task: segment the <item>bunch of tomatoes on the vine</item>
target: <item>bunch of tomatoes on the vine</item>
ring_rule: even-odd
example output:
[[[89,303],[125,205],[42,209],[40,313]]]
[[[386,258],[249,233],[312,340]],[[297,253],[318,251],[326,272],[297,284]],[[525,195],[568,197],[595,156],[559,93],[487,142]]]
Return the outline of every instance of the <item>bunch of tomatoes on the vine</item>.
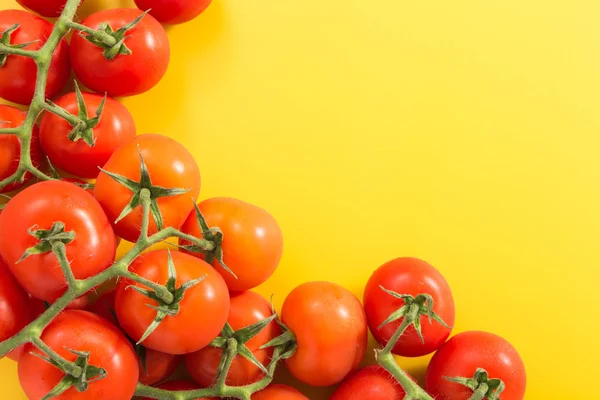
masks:
[[[136,0],[139,9],[113,9],[97,12],[77,23],[73,19],[80,0],[17,0],[21,5],[54,22],[23,10],[0,10],[0,98],[30,107],[27,111],[0,104],[0,192],[10,197],[0,215],[0,353],[18,361],[19,382],[29,399],[90,399],[123,400],[135,397],[160,399],[235,398],[250,400],[299,400],[308,398],[290,386],[271,383],[277,364],[283,362],[294,377],[307,384],[320,387],[338,385],[331,400],[439,399],[444,400],[522,400],[525,392],[525,367],[514,347],[497,335],[475,331],[458,334],[449,340],[456,314],[449,285],[434,267],[417,258],[398,258],[378,267],[367,283],[362,304],[351,292],[332,282],[310,282],[299,285],[286,297],[279,316],[266,298],[252,291],[274,274],[283,252],[283,235],[275,218],[261,208],[237,199],[221,197],[198,201],[201,183],[200,170],[189,150],[173,139],[155,134],[137,135],[134,120],[124,105],[114,98],[144,93],[158,83],[167,70],[170,55],[168,38],[162,24],[184,23],[205,11],[211,0]],[[422,387],[396,364],[393,356],[416,357],[434,353]],[[369,329],[381,347],[375,351],[378,364],[358,369],[366,352]],[[115,256],[121,238],[134,244],[120,260]],[[170,240],[168,249],[152,250],[153,245]],[[66,92],[72,69],[78,82]],[[69,43],[64,35],[74,30]]]

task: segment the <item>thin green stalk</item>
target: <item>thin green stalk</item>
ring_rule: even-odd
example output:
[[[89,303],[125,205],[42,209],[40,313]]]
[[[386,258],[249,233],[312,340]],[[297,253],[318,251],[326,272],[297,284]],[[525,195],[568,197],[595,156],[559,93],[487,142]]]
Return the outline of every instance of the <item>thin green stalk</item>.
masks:
[[[43,352],[61,367],[62,370],[71,375],[77,378],[77,377],[81,376],[82,368],[69,361],[65,359],[48,346],[47,344],[38,337],[33,337],[31,343]]]
[[[86,26],[73,21],[67,21],[67,26],[72,29],[78,31],[83,32],[94,37],[98,39],[104,43],[108,46],[113,46],[117,43],[116,39],[112,36],[100,30],[95,30],[90,28]]]
[[[59,262],[59,264],[65,276],[68,286],[72,288],[75,288],[79,285],[73,273],[66,255],[66,246],[62,241],[58,241],[52,244],[52,251],[56,256]]]
[[[37,53],[36,51],[28,50],[21,48],[14,47],[10,47],[0,43],[0,54],[9,54],[28,57],[31,58],[35,58],[37,57]]]

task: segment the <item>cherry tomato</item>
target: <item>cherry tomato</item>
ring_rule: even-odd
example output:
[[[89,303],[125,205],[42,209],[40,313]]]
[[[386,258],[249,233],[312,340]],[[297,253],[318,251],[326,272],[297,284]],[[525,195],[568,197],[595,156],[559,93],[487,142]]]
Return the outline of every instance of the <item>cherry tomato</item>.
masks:
[[[198,16],[210,5],[212,0],[135,0],[136,5],[142,10],[146,10],[150,9],[150,14],[162,23],[169,24],[180,24],[192,20]]]
[[[232,293],[228,321],[233,330],[237,331],[272,316],[272,310],[269,302],[257,293],[247,291],[239,293]],[[222,349],[211,347],[207,347],[197,352],[185,355],[185,364],[192,378],[203,387],[209,387],[214,381],[222,354]],[[253,383],[265,377],[260,369],[246,359],[236,355],[233,361],[226,380],[227,384],[233,386],[241,386]],[[280,327],[273,321],[244,345],[251,351],[259,362],[266,366],[272,355],[272,348],[260,350],[260,347],[281,334]]]
[[[378,342],[383,345],[387,343],[402,322],[403,318],[380,327],[383,322],[394,312],[404,306],[405,302],[384,292],[380,287],[402,294],[416,296],[420,294],[430,294],[434,299],[433,309],[447,325],[453,326],[455,317],[454,301],[448,284],[441,274],[431,265],[419,259],[406,257],[393,260],[383,265],[373,273],[367,284],[364,294],[364,303],[370,330]],[[407,357],[414,357],[426,355],[434,351],[444,343],[452,331],[436,321],[430,322],[427,316],[421,315],[420,319],[424,343],[419,338],[414,326],[410,325],[393,348],[392,353]]]
[[[468,400],[473,394],[473,390],[459,383],[452,382],[444,378],[472,378],[479,367],[488,372],[489,379],[499,379],[503,381],[506,387],[499,397],[503,400],[522,400],[525,394],[526,386],[526,372],[523,362],[515,348],[504,339],[491,333],[476,331],[471,331],[456,335],[439,348],[431,360],[427,370],[426,379],[426,387],[428,392],[438,400]]]
[[[155,384],[169,377],[174,371],[179,363],[180,359],[180,356],[160,352],[150,349],[145,349],[145,369],[140,358],[139,366],[140,368],[140,375],[139,380],[142,384],[149,385]]]
[[[22,288],[18,285],[2,260],[0,260],[0,343],[16,334],[33,320],[29,307],[30,303],[29,297]]]
[[[294,388],[286,385],[280,384],[272,384],[263,390],[252,395],[251,399],[254,400],[310,400],[300,392]]]
[[[28,320],[27,324],[31,322],[40,316],[46,310],[46,306],[44,302],[38,299],[33,298],[27,295],[28,301],[27,306],[27,310],[25,311],[25,315],[28,315]],[[25,350],[26,345],[22,345],[12,351],[5,356],[14,361],[19,361],[21,356]],[[4,317],[0,317],[0,320],[5,321]],[[0,260],[0,264],[2,263]]]
[[[172,391],[180,391],[195,390],[200,389],[195,383],[188,381],[169,381],[157,386],[157,388]],[[200,398],[199,400],[217,400],[210,398]],[[140,398],[140,400],[151,400],[153,399],[147,398]]]
[[[351,292],[336,284],[328,282],[309,282],[296,287],[285,299],[281,313],[282,321],[296,336],[298,347],[296,352],[287,362],[287,367],[296,378],[313,386],[329,386],[340,382],[360,364],[367,346],[367,324],[364,311],[359,301]]]
[[[220,197],[203,201],[198,206],[210,227],[219,227],[223,233],[223,261],[236,275],[237,279],[222,267],[216,259],[212,264],[223,276],[231,291],[240,291],[252,289],[265,281],[272,275],[279,263],[283,250],[283,239],[281,230],[274,218],[263,209],[236,199]],[[202,237],[201,229],[197,222],[194,209],[182,227],[182,231],[197,237]],[[194,253],[199,257],[204,258],[200,253]],[[190,243],[181,241],[182,246]]]
[[[15,135],[0,135],[0,180],[6,179],[16,172],[18,168],[20,159],[21,145],[20,139]],[[0,128],[10,128],[19,127],[24,121],[26,117],[26,113],[16,108],[5,105],[0,105]],[[32,163],[35,167],[39,167],[42,159],[42,154],[39,142],[39,137],[38,128],[34,126],[32,133],[30,152]],[[30,173],[26,173],[24,182],[15,182],[0,189],[0,193],[4,193],[18,189],[26,183],[31,180],[32,176]]]
[[[400,385],[385,369],[377,365],[372,365],[358,370],[348,377],[336,390],[330,398],[330,400],[403,400],[405,396],[405,392]]]
[[[180,309],[176,316],[167,316],[153,333],[148,336],[142,343],[145,347],[170,354],[183,354],[197,351],[206,346],[218,335],[226,322],[230,304],[229,294],[224,280],[210,265],[194,257],[178,252],[171,253],[177,276],[177,289],[184,283],[206,276],[204,280],[186,291],[183,300],[179,303]],[[116,311],[119,322],[127,334],[137,342],[157,315],[157,311],[147,305],[159,306],[157,302],[127,287],[131,285],[143,287],[126,279],[119,281],[116,296]],[[130,270],[147,279],[165,285],[168,279],[168,254],[165,249],[142,254],[131,265]]]
[[[92,129],[95,143],[92,148],[82,139],[71,141],[68,137],[73,128],[66,120],[51,113],[45,113],[40,123],[40,138],[41,146],[53,165],[70,174],[89,179],[96,178],[100,171],[99,167],[103,166],[118,147],[134,139],[136,135],[135,124],[131,114],[121,103],[114,99],[107,97],[98,125]],[[76,94],[72,92],[64,95],[54,102],[73,115],[77,116],[79,111]],[[95,117],[97,109],[103,100],[103,96],[90,93],[82,93],[89,119]]]
[[[152,185],[168,188],[176,188],[189,189],[187,193],[181,195],[158,198],[157,202],[164,222],[164,227],[173,227],[179,230],[193,207],[192,199],[196,199],[200,189],[200,173],[193,157],[181,144],[165,136],[150,134],[144,134],[137,137],[115,151],[113,155],[105,165],[104,169],[136,181],[140,181],[140,152],[148,169]],[[110,221],[114,222],[129,203],[133,194],[129,189],[114,180],[105,173],[101,173],[95,185],[95,195],[106,213]],[[115,225],[115,231],[117,235],[129,241],[136,241],[139,236],[142,218],[142,208],[141,205]],[[157,232],[154,218],[150,218],[150,234]]]
[[[61,400],[79,400],[92,399],[115,400],[130,399],[134,394],[138,380],[138,364],[135,353],[128,339],[115,327],[103,319],[89,312],[77,310],[70,310],[59,314],[44,331],[41,338],[49,347],[67,360],[74,361],[77,357],[69,349],[82,352],[89,352],[89,365],[105,369],[106,377],[89,383],[88,390],[79,393],[74,386],[52,399]],[[44,354],[30,345],[21,357],[18,369],[20,384],[30,400],[39,400],[46,396],[64,376],[64,372],[29,352]]]
[[[37,68],[34,60],[25,56],[9,55],[4,65],[0,67],[0,97],[12,102],[23,104],[29,104],[33,97],[37,73]],[[44,19],[22,10],[1,10],[0,15],[0,33],[4,32],[16,23],[20,26],[10,35],[10,45],[34,42],[23,49],[35,51],[42,47],[52,32],[53,25]],[[52,57],[46,88],[46,98],[55,97],[66,85],[70,75],[69,47],[66,41],[62,40]]]
[[[66,291],[66,280],[56,256],[51,252],[31,255],[19,262],[26,250],[41,243],[38,239],[30,234],[27,230],[50,230],[55,222],[63,222],[66,232],[75,232],[75,239],[66,245],[66,256],[76,279],[85,279],[99,273],[111,265],[114,260],[116,240],[110,224],[96,200],[82,188],[70,183],[55,180],[38,183],[27,188],[12,198],[0,215],[0,254],[21,286],[33,296],[51,303]]]
[[[60,16],[64,7],[66,3],[66,0],[16,0],[20,5],[33,11],[45,17],[51,18]]]
[[[124,43],[132,54],[118,54],[111,61],[104,56],[104,49],[90,42],[80,35],[73,35],[70,54],[71,60],[75,74],[80,81],[87,87],[98,93],[106,93],[111,97],[129,96],[142,93],[154,87],[161,79],[165,73],[169,64],[170,52],[168,39],[165,31],[161,24],[152,15],[146,15],[136,26],[126,32]],[[107,24],[115,31],[125,26],[140,16],[142,12],[136,9],[119,8],[105,10],[95,13],[83,20],[82,24],[96,30],[100,28],[102,24]]]

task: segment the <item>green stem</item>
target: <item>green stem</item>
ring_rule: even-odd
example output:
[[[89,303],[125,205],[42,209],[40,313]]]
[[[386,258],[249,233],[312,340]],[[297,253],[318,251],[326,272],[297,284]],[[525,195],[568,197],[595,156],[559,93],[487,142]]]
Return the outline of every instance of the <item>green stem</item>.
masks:
[[[55,361],[62,370],[66,373],[76,378],[80,377],[82,372],[82,368],[65,359],[48,346],[42,339],[38,337],[33,337],[31,343],[43,352],[54,361]]]
[[[73,126],[75,126],[82,122],[81,119],[76,116],[71,114],[64,109],[56,105],[45,102],[42,106],[43,109],[51,113],[64,119],[69,122]]]
[[[74,30],[80,31],[92,36],[106,44],[108,46],[113,46],[117,43],[116,39],[112,36],[102,31],[92,29],[84,25],[77,23],[73,21],[68,21],[67,24],[68,27]]]
[[[125,271],[121,276],[152,289],[160,299],[164,301],[165,303],[170,304],[174,301],[174,297],[172,293],[164,286],[160,284],[153,282],[138,275],[133,272],[129,271]]]
[[[19,128],[0,128],[0,135],[15,135],[19,132]]]
[[[481,383],[478,387],[477,389],[469,399],[470,400],[483,400],[485,397],[489,389],[488,385],[485,383]]]
[[[66,279],[67,283],[70,288],[77,288],[78,283],[73,273],[66,255],[66,246],[62,241],[58,241],[52,244],[52,250],[57,258],[64,275]]]
[[[21,48],[8,46],[0,43],[0,54],[7,54],[27,57],[32,58],[36,58],[38,53],[36,51],[28,50]]]

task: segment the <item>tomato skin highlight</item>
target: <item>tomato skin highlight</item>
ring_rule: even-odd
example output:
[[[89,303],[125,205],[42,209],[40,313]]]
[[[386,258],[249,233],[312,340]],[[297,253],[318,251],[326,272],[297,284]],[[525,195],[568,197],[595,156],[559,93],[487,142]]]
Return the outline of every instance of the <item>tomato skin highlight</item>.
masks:
[[[401,385],[382,367],[377,365],[372,365],[357,370],[342,382],[330,398],[332,400],[403,400],[406,395]]]
[[[192,200],[198,197],[201,183],[200,172],[192,154],[182,145],[174,140],[165,136],[153,134],[145,134],[139,136],[117,149],[105,165],[104,169],[137,181],[140,179],[140,160],[138,152],[138,146],[148,169],[152,184],[168,188],[184,188],[190,191],[181,195],[169,197],[162,197],[157,200],[164,222],[164,227],[180,228],[194,207]],[[95,184],[94,194],[112,223],[116,220],[133,196],[131,191],[104,173],[100,173]],[[118,223],[113,225],[117,235],[131,242],[135,242],[139,237],[142,218],[142,206],[135,209]],[[150,218],[149,234],[157,233],[157,229],[154,218]]]
[[[66,3],[66,0],[16,0],[21,6],[39,14],[42,16],[52,18],[60,16],[64,7]]]
[[[480,331],[470,331],[456,335],[443,345],[432,358],[428,367],[426,377],[426,389],[435,398],[441,400],[467,400],[473,395],[473,391],[465,386],[449,381],[443,377],[461,377],[472,378],[477,368],[484,368],[488,373],[490,379],[501,379],[507,386],[500,396],[502,400],[521,400],[525,397],[526,383],[526,373],[524,364],[516,349],[506,340],[494,334]]]
[[[60,400],[84,400],[88,399],[119,400],[131,398],[135,392],[138,379],[138,363],[133,349],[127,338],[115,327],[103,319],[89,312],[77,310],[68,310],[58,315],[44,331],[41,338],[47,345],[67,360],[74,361],[77,357],[65,348],[90,352],[89,363],[97,367],[106,369],[107,374],[105,378],[90,383],[87,391],[79,392],[73,387],[53,399]],[[27,349],[21,357],[18,368],[19,378],[22,388],[30,400],[41,400],[64,377],[64,373],[59,369],[34,355],[30,354],[31,350],[41,355],[41,352],[29,344]]]
[[[247,291],[239,293],[232,293],[228,321],[234,331],[239,330],[268,318],[272,315],[271,304],[260,295],[254,292]],[[193,379],[203,387],[208,387],[214,382],[223,350],[215,347],[206,347],[200,351],[186,355],[184,360],[188,371]],[[260,369],[244,358],[237,356],[233,361],[226,380],[226,384],[232,386],[241,386],[253,383],[263,378],[264,375]],[[274,320],[253,338],[245,344],[248,348],[262,364],[266,366],[270,360],[273,352],[272,348],[260,350],[260,347],[281,334],[281,330]]]
[[[169,381],[157,386],[157,388],[172,391],[182,391],[195,390],[200,389],[195,383],[188,381],[175,380],[177,381]],[[200,398],[196,400],[218,400],[211,398]],[[145,398],[139,398],[139,400],[151,400],[153,399],[143,397]]]
[[[309,398],[303,395],[303,394],[293,387],[281,384],[271,384],[266,388],[252,395],[251,400],[309,400]]]
[[[212,0],[135,0],[135,3],[139,9],[144,10],[144,11],[150,9],[150,14],[156,18],[160,22],[166,24],[180,24],[192,20],[198,16],[210,5]]]
[[[371,333],[380,344],[385,345],[393,335],[402,322],[403,318],[378,328],[390,315],[404,305],[404,301],[395,298],[383,291],[380,286],[398,293],[416,296],[423,293],[432,294],[434,301],[433,311],[437,313],[449,326],[453,326],[455,319],[455,311],[453,298],[449,285],[440,273],[434,267],[422,260],[416,258],[406,257],[392,260],[379,267],[371,276],[366,286],[364,294],[364,305]],[[427,316],[421,316],[421,324],[424,343],[422,343],[413,326],[409,326],[391,351],[395,354],[407,357],[416,357],[425,355],[434,351],[442,345],[450,335],[451,330],[434,321],[430,323]]]
[[[167,35],[161,24],[152,15],[147,15],[134,27],[126,33],[125,45],[132,51],[130,55],[119,54],[112,61],[105,58],[102,48],[91,43],[79,35],[72,35],[70,56],[72,65],[76,76],[87,88],[99,93],[106,93],[112,97],[130,96],[140,94],[147,91],[156,85],[163,77],[168,67],[170,56],[170,49]],[[128,24],[142,14],[140,10],[129,8],[117,8],[97,12],[84,19],[81,23],[89,28],[97,30],[103,23],[108,23],[114,31]]]
[[[236,275],[237,279],[223,268],[218,261],[214,259],[213,266],[224,278],[231,291],[242,291],[251,289],[265,282],[273,273],[279,264],[283,251],[283,235],[277,222],[266,210],[234,198],[218,197],[199,202],[198,206],[210,227],[219,227],[223,233],[223,259],[225,263]],[[195,212],[193,209],[182,227],[182,231],[197,237],[202,237],[201,229],[196,220]],[[185,245],[189,243],[181,239],[180,244]],[[194,255],[203,258],[202,254],[194,253]]]
[[[150,349],[146,349],[145,371],[140,359],[139,364],[140,374],[139,379],[140,383],[147,385],[153,385],[169,377],[175,370],[178,365],[180,360],[180,356],[160,352]]]
[[[30,295],[52,303],[66,291],[66,280],[56,257],[52,252],[30,256],[16,264],[28,248],[36,245],[40,242],[28,233],[29,228],[50,229],[54,222],[60,221],[65,224],[65,231],[75,231],[76,239],[66,245],[66,255],[76,279],[85,279],[101,272],[113,263],[116,251],[116,240],[111,226],[97,201],[83,189],[71,183],[54,180],[37,183],[25,189],[10,200],[0,215],[0,254],[19,283]]]
[[[175,316],[167,316],[153,333],[141,344],[148,348],[171,354],[184,354],[200,350],[205,347],[218,335],[226,322],[230,304],[229,294],[224,280],[212,267],[203,261],[183,253],[175,251],[171,253],[177,274],[177,288],[184,283],[207,275],[205,279],[187,291],[180,305],[180,312]],[[126,288],[130,285],[143,286],[125,279],[119,282],[116,295],[116,313],[121,326],[134,341],[138,341],[156,316],[156,311],[146,304],[158,306],[157,302],[131,289]],[[167,260],[168,260],[167,250],[159,250],[142,254],[131,265],[130,270],[147,279],[164,285],[168,278]]]
[[[309,282],[296,287],[285,299],[281,314],[282,322],[295,334],[298,344],[297,352],[287,361],[288,370],[298,379],[313,386],[329,386],[340,382],[359,365],[365,353],[367,345],[367,325],[365,313],[359,301],[351,292],[339,285],[328,282]]]
[[[88,179],[96,178],[100,172],[99,167],[103,167],[117,148],[135,138],[136,134],[135,123],[131,115],[124,105],[112,98],[107,98],[99,123],[93,130],[96,141],[95,146],[91,147],[81,139],[75,142],[68,139],[68,134],[73,128],[67,121],[60,117],[48,112],[43,115],[40,124],[40,141],[42,148],[54,166],[59,168],[70,174]],[[78,108],[75,93],[71,91],[53,102],[73,115],[78,115]],[[104,97],[100,95],[89,93],[82,93],[85,102],[89,118],[95,117],[97,109]]]
[[[15,135],[0,135],[0,180],[6,179],[17,171],[20,159],[21,145],[20,139]],[[18,127],[23,123],[26,118],[26,112],[20,110],[14,107],[6,105],[0,105],[0,121],[4,122],[0,124],[0,128],[13,128]],[[32,130],[32,136],[30,148],[30,154],[32,163],[35,167],[39,167],[43,156],[39,141],[39,132],[37,126],[34,126]],[[6,193],[18,189],[30,181],[34,177],[29,173],[26,172],[24,182],[14,182],[0,189],[0,193]]]
[[[30,104],[34,93],[37,74],[37,69],[34,59],[22,56],[8,55],[5,63],[0,69],[0,97],[12,102],[24,105]],[[21,44],[36,41],[23,49],[34,51],[42,47],[52,32],[53,25],[44,19],[22,10],[1,10],[0,15],[0,34],[15,24],[19,24],[19,28],[11,35],[10,44]],[[53,98],[64,88],[70,77],[69,45],[63,38],[53,55],[48,75],[46,90],[45,94],[46,98]]]

